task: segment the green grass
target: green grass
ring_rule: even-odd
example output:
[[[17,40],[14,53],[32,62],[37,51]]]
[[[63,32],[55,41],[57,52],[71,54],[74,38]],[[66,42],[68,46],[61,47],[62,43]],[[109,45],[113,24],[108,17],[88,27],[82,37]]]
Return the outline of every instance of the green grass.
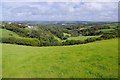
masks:
[[[77,37],[70,37],[66,40],[79,40],[83,41],[87,39],[87,38],[96,37],[96,38],[101,36],[79,36]]]
[[[1,32],[0,38],[5,37],[5,38],[12,37],[19,37],[19,35],[18,35],[14,32],[4,29],[0,29],[0,34]]]
[[[54,39],[59,40],[57,41],[61,42],[63,41],[59,38],[55,36],[54,35]]]
[[[3,56],[2,55],[3,63],[3,78],[10,78],[14,77],[19,78],[17,77],[25,78],[23,77],[32,78],[59,78],[102,78],[100,77],[109,78],[114,78],[118,77],[118,39],[110,39],[112,40],[107,40],[99,41],[91,43],[85,44],[80,45],[66,46],[40,47],[22,46],[18,45],[6,44],[2,44]]]
[[[71,36],[71,34],[65,33],[62,34],[65,36]]]
[[[102,29],[98,31],[106,32],[104,33],[116,30],[114,29]]]
[[[0,45],[0,80],[2,77],[2,45]],[[0,31],[0,39],[2,36],[2,31]],[[1,26],[1,22],[0,24]],[[0,44],[1,44],[1,43],[0,42]]]
[[[111,24],[105,24],[102,26],[108,26],[112,29],[116,28],[117,25],[118,27],[118,23],[113,23]]]
[[[0,45],[0,80],[2,77],[2,45]]]
[[[80,28],[80,30],[84,30],[88,28]]]
[[[0,29],[0,39],[4,38],[8,38],[13,37],[16,39],[22,40],[20,39],[25,40],[31,40],[29,41],[35,40],[39,40],[35,38],[23,37],[18,35],[14,32],[4,29]]]

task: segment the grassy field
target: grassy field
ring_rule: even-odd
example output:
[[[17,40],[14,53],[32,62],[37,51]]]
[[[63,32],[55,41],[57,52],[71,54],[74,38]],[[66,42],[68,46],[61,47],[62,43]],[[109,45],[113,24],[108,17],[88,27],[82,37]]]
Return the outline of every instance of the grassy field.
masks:
[[[3,74],[2,74],[4,78],[20,77],[24,78],[22,77],[32,78],[30,77],[37,78],[80,78],[102,78],[100,77],[109,78],[114,78],[118,77],[118,43],[117,39],[110,39],[112,40],[107,40],[99,41],[91,43],[79,45],[70,46],[66,46],[40,47],[35,47],[25,46],[6,44],[2,44],[2,48],[3,52],[2,56],[3,62]]]
[[[96,37],[97,38],[101,36],[79,36],[77,37],[70,37],[66,40],[79,40],[83,41],[87,39],[88,38]]]
[[[0,80],[2,77],[2,45],[0,45]]]
[[[104,33],[116,30],[114,29],[100,29],[102,30],[98,30],[103,32],[104,32]]]
[[[2,35],[0,35],[0,38],[5,37],[7,38],[12,36],[13,37],[18,37],[20,36],[15,33],[11,31],[4,29],[0,29],[0,33],[2,33]]]
[[[0,80],[2,77],[2,45],[0,45]],[[2,36],[2,30],[0,28],[0,39]],[[0,24],[1,24],[1,23],[0,22]],[[0,42],[0,44],[1,44],[1,43]]]

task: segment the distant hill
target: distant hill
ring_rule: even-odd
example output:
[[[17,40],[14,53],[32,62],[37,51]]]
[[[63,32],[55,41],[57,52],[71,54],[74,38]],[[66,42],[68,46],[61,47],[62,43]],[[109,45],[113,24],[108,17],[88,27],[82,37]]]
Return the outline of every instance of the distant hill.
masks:
[[[100,21],[102,22],[92,21],[2,21],[5,22],[13,22],[17,23],[30,24],[89,24],[93,23],[91,24],[96,23],[115,23],[117,22],[112,22],[108,21],[104,22]]]

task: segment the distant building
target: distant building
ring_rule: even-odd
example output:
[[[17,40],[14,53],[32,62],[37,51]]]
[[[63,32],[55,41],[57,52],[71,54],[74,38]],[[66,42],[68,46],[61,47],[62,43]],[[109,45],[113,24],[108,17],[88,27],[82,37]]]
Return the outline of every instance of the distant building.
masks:
[[[33,26],[26,26],[29,28],[33,28]]]
[[[28,26],[30,25],[26,26],[29,28],[37,28],[37,26]]]
[[[22,24],[17,24],[20,25]]]
[[[62,24],[63,26],[67,24]]]
[[[12,22],[8,22],[8,24],[12,24]]]

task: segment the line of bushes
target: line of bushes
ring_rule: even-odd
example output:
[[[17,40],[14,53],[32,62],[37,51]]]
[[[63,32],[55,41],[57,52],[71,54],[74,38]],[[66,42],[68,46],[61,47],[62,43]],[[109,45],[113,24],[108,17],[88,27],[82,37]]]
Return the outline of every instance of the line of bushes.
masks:
[[[28,38],[16,37],[18,38],[12,37],[7,37],[9,38],[2,37],[4,38],[0,39],[0,42],[5,43],[16,44],[21,45],[34,46],[58,46],[62,45],[62,43],[54,40],[55,41],[49,42],[51,41],[41,41],[36,38]]]
[[[0,42],[5,43],[16,44],[21,45],[34,46],[39,46],[40,45],[40,41],[38,39],[32,38],[17,38],[13,37],[9,37],[7,38],[2,38],[2,41]]]
[[[97,40],[100,40],[102,38],[90,37],[92,38],[87,38],[87,39],[83,41],[79,40],[65,40],[67,41],[63,42],[63,45],[70,45],[81,44],[85,44],[91,42],[93,42]]]
[[[107,39],[118,38],[119,36],[111,34],[103,34],[103,35],[99,37],[95,37],[87,38],[87,39],[83,41],[79,40],[66,40],[66,41],[61,44],[63,45],[71,45],[80,44],[84,44],[96,41],[103,40]]]
[[[81,44],[85,44],[85,41],[77,40],[67,40],[64,42],[62,42],[62,45],[70,45]]]

